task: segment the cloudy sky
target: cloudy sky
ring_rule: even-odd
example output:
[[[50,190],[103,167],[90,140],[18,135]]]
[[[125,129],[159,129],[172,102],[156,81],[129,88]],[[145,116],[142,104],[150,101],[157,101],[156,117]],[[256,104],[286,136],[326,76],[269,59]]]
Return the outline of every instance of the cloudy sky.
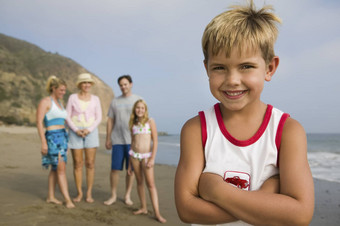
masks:
[[[229,6],[245,0],[14,0],[0,0],[0,33],[30,42],[45,50],[71,58],[111,86],[116,96],[121,94],[116,82],[117,77],[123,74],[131,74],[134,81],[133,92],[144,97],[148,103],[151,115],[156,121],[159,130],[177,134],[186,120],[217,102],[209,92],[208,81],[202,62],[201,39],[204,28],[214,16],[226,10]],[[281,61],[278,69],[272,81],[266,84],[262,97],[263,101],[289,113],[303,125],[307,132],[340,132],[340,102],[339,97],[340,67],[340,0],[266,0],[266,4],[272,4],[283,22],[275,49]],[[259,7],[264,4],[264,0],[257,0],[255,4]]]

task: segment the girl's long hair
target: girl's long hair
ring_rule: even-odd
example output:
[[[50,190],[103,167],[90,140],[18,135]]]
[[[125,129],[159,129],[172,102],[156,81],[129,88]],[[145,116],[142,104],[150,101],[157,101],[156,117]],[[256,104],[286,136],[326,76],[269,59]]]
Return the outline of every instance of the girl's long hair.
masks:
[[[129,125],[130,130],[132,130],[133,125],[138,125],[136,124],[141,123],[143,126],[149,119],[148,112],[148,108],[146,102],[142,99],[140,99],[136,101],[133,107],[132,112],[130,116]],[[143,103],[145,107],[145,113],[142,119],[139,121],[137,116],[135,112],[136,108],[138,103]]]

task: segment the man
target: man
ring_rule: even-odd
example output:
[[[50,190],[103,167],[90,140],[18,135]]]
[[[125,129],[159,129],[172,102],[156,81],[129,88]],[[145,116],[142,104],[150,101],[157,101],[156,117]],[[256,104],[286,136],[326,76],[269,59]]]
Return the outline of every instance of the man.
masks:
[[[132,188],[134,178],[134,174],[130,175],[127,172],[128,165],[129,161],[129,153],[131,141],[131,136],[129,128],[129,121],[133,105],[139,99],[143,99],[139,96],[134,94],[133,95],[131,90],[133,85],[131,75],[123,75],[118,78],[118,83],[121,89],[122,95],[112,100],[108,113],[107,127],[106,140],[106,149],[112,149],[112,160],[110,177],[111,191],[111,196],[108,200],[103,203],[106,205],[111,205],[116,201],[117,197],[117,187],[119,180],[119,171],[123,170],[124,159],[125,160],[126,178],[126,190],[124,199],[127,205],[132,205],[133,203],[130,196]]]

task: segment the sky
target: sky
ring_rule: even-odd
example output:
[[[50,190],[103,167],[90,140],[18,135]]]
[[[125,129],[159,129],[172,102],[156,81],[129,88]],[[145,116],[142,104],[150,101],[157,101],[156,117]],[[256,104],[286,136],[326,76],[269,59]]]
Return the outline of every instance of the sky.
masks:
[[[198,111],[208,109],[218,101],[210,94],[208,80],[203,63],[203,55],[201,47],[201,37],[206,26],[212,18],[226,10],[232,5],[240,3],[244,4],[245,0],[14,0],[0,0],[0,33],[33,43],[46,51],[59,54],[72,59],[97,76],[112,88],[116,96],[121,94],[116,81],[121,74],[130,74],[133,79],[133,92],[143,97],[148,104],[151,117],[155,119],[158,130],[174,134],[179,134],[182,126],[188,119],[197,115]],[[279,27],[279,36],[275,46],[275,52],[280,58],[280,65],[272,80],[266,84],[261,98],[264,102],[272,105],[289,114],[303,125],[307,133],[340,133],[340,106],[339,93],[340,77],[338,65],[340,66],[340,0],[265,0],[254,0],[258,8],[266,4],[272,5],[283,23]]]

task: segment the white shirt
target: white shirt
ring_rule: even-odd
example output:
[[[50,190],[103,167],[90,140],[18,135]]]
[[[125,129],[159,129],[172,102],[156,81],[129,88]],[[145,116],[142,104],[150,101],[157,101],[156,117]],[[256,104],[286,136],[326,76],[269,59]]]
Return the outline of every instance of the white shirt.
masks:
[[[207,172],[217,174],[224,178],[226,182],[245,190],[258,190],[266,179],[279,173],[278,166],[279,150],[283,126],[285,121],[290,116],[268,104],[262,124],[254,136],[249,139],[244,141],[238,140],[231,135],[225,127],[219,105],[218,103],[215,106],[206,111],[199,113],[201,121],[202,135],[202,139],[204,147],[206,165],[203,172]],[[239,221],[222,225],[248,225],[244,222]]]

